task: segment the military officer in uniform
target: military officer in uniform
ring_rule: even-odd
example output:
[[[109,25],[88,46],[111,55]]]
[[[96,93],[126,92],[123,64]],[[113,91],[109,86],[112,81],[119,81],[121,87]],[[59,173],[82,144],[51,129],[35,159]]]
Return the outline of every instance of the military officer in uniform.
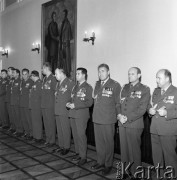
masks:
[[[23,128],[25,132],[23,137],[24,137],[29,140],[32,140],[32,123],[31,116],[29,108],[29,94],[32,87],[33,82],[29,77],[29,70],[25,68],[22,71],[22,79],[20,87],[21,92],[20,95],[20,119],[23,126]]]
[[[62,69],[57,68],[55,71],[55,75],[57,80],[58,80],[56,88],[55,97],[55,114],[57,129],[58,138],[58,142],[59,148],[55,149],[55,153],[56,152],[62,151],[61,152],[62,155],[66,155],[69,151],[70,147],[71,135],[71,130],[70,121],[68,116],[68,112],[69,112],[66,106],[66,103],[70,100],[71,94],[72,89],[74,85],[74,82],[66,77],[66,72]]]
[[[160,165],[161,166],[166,167],[171,166],[174,170],[174,176],[177,176],[177,155],[175,149],[176,149],[177,131],[177,88],[172,85],[172,80],[170,71],[166,69],[162,69],[157,72],[156,77],[157,86],[158,86],[154,91],[152,97],[152,102],[151,107],[149,110],[150,115],[152,116],[152,120],[150,129],[151,135],[152,150],[154,166],[156,167],[159,163]],[[172,180],[172,177],[168,177],[171,178]]]
[[[11,90],[14,79],[13,76],[13,72],[14,68],[13,67],[9,67],[8,70],[8,80],[6,86],[6,94],[5,101],[7,110],[8,116],[10,123],[10,127],[8,131],[11,132],[15,132],[15,128],[13,120],[12,111],[12,110],[10,102],[11,98]]]
[[[13,72],[14,81],[13,82],[11,89],[11,100],[12,114],[15,126],[16,132],[15,131],[14,135],[19,136],[21,136],[23,133],[23,128],[22,124],[20,120],[20,111],[19,107],[20,103],[20,84],[21,86],[20,71],[17,69],[16,68]]]
[[[138,67],[133,67],[129,69],[128,73],[129,83],[125,85],[124,86],[121,91],[120,95],[121,105],[121,110],[117,117],[119,121],[119,134],[120,138],[121,154],[121,161],[127,165],[129,164],[127,163],[133,163],[131,170],[132,176],[135,172],[137,167],[142,165],[141,164],[141,148],[140,150],[141,142],[141,135],[143,131],[144,126],[143,117],[147,109],[150,99],[150,91],[149,87],[145,86],[146,85],[141,84],[141,71]]]
[[[79,165],[84,165],[87,161],[86,157],[87,145],[87,138],[85,132],[86,134],[87,123],[90,116],[89,111],[89,107],[91,107],[93,103],[92,94],[92,88],[87,82],[87,70],[84,68],[77,68],[77,69],[76,75],[77,83],[74,87],[71,93],[71,101],[66,104],[66,105],[70,110],[69,109],[69,114],[74,141],[75,147],[75,151],[79,153],[79,156],[73,159],[74,160],[80,160],[76,163]]]
[[[1,69],[1,76],[2,78],[0,82],[0,112],[1,110],[0,115],[0,122],[3,128],[7,127],[9,126],[8,117],[6,106],[5,102],[6,92],[6,85],[8,80],[7,79],[7,70],[3,69],[2,71]]]
[[[121,88],[119,83],[110,78],[110,73],[109,66],[106,64],[100,64],[98,67],[98,71],[99,81],[97,81],[95,87],[93,95],[94,99],[93,119],[94,125],[95,141],[96,145],[97,157],[97,163],[91,167],[91,168],[96,170],[102,168],[103,168],[102,172],[104,176],[105,175],[109,174],[112,168],[113,161],[114,147],[115,124],[117,120],[116,117],[118,113],[119,109],[119,96]]]
[[[34,82],[31,89],[29,101],[29,107],[31,112],[32,126],[33,138],[34,138],[36,142],[40,143],[42,142],[43,134],[42,114],[41,111],[41,99],[42,83],[39,77],[39,72],[34,70],[34,71],[31,72],[31,78],[33,81]]]
[[[46,140],[45,145],[47,146],[51,146],[55,144],[56,125],[55,122],[54,111],[55,95],[56,83],[57,83],[56,79],[52,73],[52,71],[50,63],[46,62],[43,66],[43,73],[45,76],[43,79],[42,86],[42,90],[41,95],[42,93],[41,100],[41,105],[42,113],[44,124],[45,132],[46,136]]]

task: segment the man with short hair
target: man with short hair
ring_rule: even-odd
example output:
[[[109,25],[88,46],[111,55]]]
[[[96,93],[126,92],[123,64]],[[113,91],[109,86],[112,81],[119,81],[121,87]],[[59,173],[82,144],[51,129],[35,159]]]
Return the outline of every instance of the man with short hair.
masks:
[[[55,95],[55,114],[57,129],[58,139],[58,143],[59,147],[53,151],[58,152],[62,151],[61,152],[61,155],[66,155],[69,151],[70,147],[71,135],[71,128],[70,121],[68,115],[69,115],[69,111],[66,106],[66,103],[70,100],[71,94],[72,89],[74,85],[74,82],[71,80],[67,78],[66,73],[64,69],[57,68],[55,71],[55,76],[58,82],[57,83]]]
[[[105,175],[109,174],[111,171],[113,163],[114,147],[114,137],[115,131],[116,115],[118,114],[119,110],[119,96],[121,88],[119,83],[110,78],[110,73],[109,66],[106,64],[100,64],[98,67],[98,71],[99,81],[97,81],[95,87],[93,95],[94,99],[93,119],[94,127],[95,139],[97,155],[97,163],[91,167],[92,169],[97,170],[101,168],[105,168],[102,170],[102,174]]]
[[[56,83],[57,85],[56,79],[52,73],[52,71],[51,66],[49,62],[45,62],[47,63],[44,63],[42,71],[45,76],[43,79],[42,85],[41,100],[41,105],[42,113],[44,124],[45,132],[46,136],[46,140],[45,145],[48,146],[53,146],[55,143],[56,127],[55,122],[54,111],[55,95]]]
[[[174,171],[172,175],[177,176],[177,155],[175,149],[176,149],[177,131],[177,88],[172,85],[172,80],[170,71],[166,69],[162,69],[157,72],[156,77],[157,86],[158,86],[154,91],[152,97],[152,103],[149,109],[149,113],[152,117],[152,121],[150,129],[151,135],[152,150],[154,166],[156,167],[159,165],[166,168],[167,166],[172,167]],[[171,178],[173,177],[168,177]]]
[[[20,97],[20,119],[23,126],[24,132],[25,130],[23,137],[24,137],[28,140],[32,140],[32,125],[31,114],[29,108],[29,96],[32,86],[33,82],[29,77],[29,70],[25,68],[22,71],[22,79],[20,87],[20,92],[21,90]]]
[[[14,135],[19,136],[21,136],[23,133],[23,128],[22,124],[20,120],[20,108],[19,110],[20,102],[20,85],[21,87],[20,71],[17,69],[16,68],[13,72],[14,81],[13,82],[11,89],[11,100],[12,114],[15,126],[16,132],[15,131]]]
[[[6,85],[8,81],[7,78],[7,70],[3,69],[1,71],[1,76],[2,78],[0,82],[0,112],[1,110],[0,115],[0,126],[1,124],[3,128],[7,128],[9,126],[8,117],[6,106],[5,102],[6,92]]]
[[[43,134],[42,114],[41,111],[41,92],[42,82],[39,77],[39,72],[34,70],[34,71],[31,72],[31,78],[33,81],[34,82],[31,89],[29,101],[29,107],[31,112],[32,126],[33,138],[34,138],[36,142],[40,143],[42,142]]]
[[[141,84],[141,70],[137,67],[133,67],[128,70],[128,75],[129,83],[123,86],[123,87],[120,94],[120,99],[121,103],[120,108],[121,106],[120,111],[117,117],[119,122],[118,124],[119,126],[120,148],[121,146],[121,162],[126,164],[126,167],[129,163],[133,163],[130,170],[131,171],[129,175],[134,175],[138,166],[141,166],[141,148],[140,150],[141,142],[141,135],[143,131],[144,125],[143,116],[145,113],[147,109],[149,103],[150,97],[150,91],[149,87],[145,86],[146,85]],[[123,176],[128,176],[128,173]]]
[[[74,140],[76,154],[77,152],[80,155],[75,157],[77,158],[73,158],[73,161],[78,161],[77,164],[81,166],[82,165],[84,165],[87,161],[86,155],[87,151],[87,138],[85,132],[86,134],[87,123],[89,119],[90,116],[89,111],[89,107],[91,107],[93,103],[92,94],[93,89],[92,88],[87,82],[87,71],[86,69],[81,67],[82,68],[77,68],[76,75],[77,84],[74,87],[71,93],[71,99],[66,105],[70,110],[69,109],[69,114],[72,131],[73,136]]]

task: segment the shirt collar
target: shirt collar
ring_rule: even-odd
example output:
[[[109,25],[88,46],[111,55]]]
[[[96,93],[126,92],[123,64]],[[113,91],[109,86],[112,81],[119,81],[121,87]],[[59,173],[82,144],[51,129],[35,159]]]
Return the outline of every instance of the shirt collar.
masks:
[[[102,81],[101,80],[101,84],[105,84],[109,79],[109,76],[106,80]]]
[[[60,86],[62,83],[66,78],[66,77],[61,81],[60,82]]]
[[[168,91],[166,90],[171,86],[171,82],[169,85],[170,86],[168,86],[165,88],[160,90]]]
[[[85,80],[81,82],[78,82],[79,87],[80,86],[85,82],[87,81]]]

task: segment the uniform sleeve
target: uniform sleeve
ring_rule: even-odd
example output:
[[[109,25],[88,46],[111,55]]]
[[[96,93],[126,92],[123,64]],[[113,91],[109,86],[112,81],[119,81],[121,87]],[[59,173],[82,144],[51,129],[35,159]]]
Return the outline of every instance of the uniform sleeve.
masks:
[[[128,122],[132,122],[135,121],[144,115],[147,110],[148,105],[150,100],[150,91],[149,87],[146,87],[146,88],[143,94],[142,95],[141,99],[140,99],[138,107],[137,106],[136,111],[134,111],[131,113],[127,115]]]
[[[78,101],[74,102],[75,107],[76,111],[77,109],[88,108],[92,106],[93,102],[92,94],[93,90],[93,89],[90,85],[87,89],[86,93],[86,97],[85,101]]]
[[[147,107],[147,111],[149,115],[149,117],[150,117],[154,116],[150,114],[149,113],[150,108],[151,108],[155,105],[154,101],[154,97],[157,93],[157,89],[154,89],[152,96],[151,96]]]
[[[54,91],[55,93],[57,82],[57,81],[55,77],[53,77],[52,80],[51,84],[52,82],[51,86],[53,92]]]
[[[1,83],[0,88],[0,97],[4,96],[6,93],[6,91],[4,91],[3,86]]]
[[[40,97],[41,97],[42,87],[42,82],[41,82],[37,83],[38,88],[37,86],[37,92]]]
[[[166,120],[168,120],[177,119],[177,94],[176,92],[174,104],[172,105],[170,109],[167,109],[167,113]]]
[[[29,90],[30,88],[31,90],[34,83],[31,79],[30,82]]]
[[[119,83],[116,83],[116,86],[114,91],[114,95],[116,107],[116,113],[119,114],[121,110],[120,99],[120,97],[121,87]]]
[[[73,81],[71,81],[69,85],[69,89],[71,93],[74,86],[75,86],[75,82]]]

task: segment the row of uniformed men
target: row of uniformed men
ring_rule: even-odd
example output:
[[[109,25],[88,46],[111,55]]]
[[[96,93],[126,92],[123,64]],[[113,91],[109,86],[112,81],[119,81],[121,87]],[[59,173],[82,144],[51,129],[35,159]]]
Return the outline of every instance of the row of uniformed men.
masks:
[[[130,170],[132,175],[136,172],[136,168],[141,165],[141,152],[140,148],[141,142],[141,136],[144,127],[143,116],[148,109],[149,113],[152,117],[151,131],[153,156],[154,165],[158,164],[163,165],[164,159],[166,166],[171,166],[177,171],[177,159],[175,151],[176,146],[177,124],[177,89],[171,85],[171,73],[167,70],[160,70],[157,74],[157,82],[158,88],[156,88],[153,94],[151,104],[150,101],[150,88],[140,83],[141,73],[140,69],[136,67],[130,68],[128,72],[129,82],[121,89],[120,84],[110,78],[109,66],[105,64],[101,64],[98,68],[99,81],[97,81],[92,94],[92,88],[87,82],[87,70],[84,68],[78,68],[76,72],[77,84],[66,77],[66,74],[63,69],[57,68],[55,71],[55,78],[51,72],[51,67],[49,63],[43,64],[43,73],[45,76],[42,82],[39,78],[39,74],[36,70],[31,72],[31,80],[29,77],[29,72],[26,68],[22,70],[22,81],[19,77],[20,73],[17,69],[9,68],[8,71],[9,78],[6,78],[6,71],[2,70],[1,76],[2,76],[0,88],[0,103],[3,110],[0,114],[1,121],[4,125],[8,125],[8,119],[4,109],[7,107],[11,128],[16,131],[17,136],[24,132],[24,136],[35,138],[38,143],[42,138],[42,116],[43,119],[46,137],[45,144],[49,146],[55,144],[55,125],[57,126],[58,142],[58,148],[53,150],[64,155],[68,153],[70,148],[71,130],[73,135],[75,147],[75,151],[78,156],[72,160],[78,160],[78,165],[82,165],[86,163],[87,139],[85,132],[87,127],[87,122],[90,116],[89,109],[92,105],[94,99],[93,119],[97,157],[97,163],[90,168],[97,169],[103,168],[103,175],[108,174],[112,168],[114,149],[114,141],[115,123],[119,120],[119,129],[121,152],[121,161],[126,164],[130,163],[134,163]],[[161,94],[161,89],[165,90],[165,94]]]

